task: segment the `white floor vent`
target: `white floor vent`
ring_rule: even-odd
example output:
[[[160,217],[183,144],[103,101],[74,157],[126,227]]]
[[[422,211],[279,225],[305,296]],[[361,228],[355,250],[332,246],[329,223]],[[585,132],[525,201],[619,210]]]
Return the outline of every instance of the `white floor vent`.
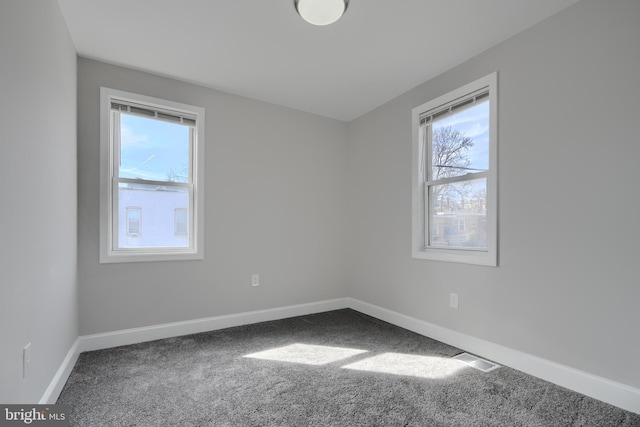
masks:
[[[500,367],[498,364],[485,360],[473,355],[466,353],[462,353],[452,358],[459,360],[464,363],[474,368],[486,373],[494,370]]]

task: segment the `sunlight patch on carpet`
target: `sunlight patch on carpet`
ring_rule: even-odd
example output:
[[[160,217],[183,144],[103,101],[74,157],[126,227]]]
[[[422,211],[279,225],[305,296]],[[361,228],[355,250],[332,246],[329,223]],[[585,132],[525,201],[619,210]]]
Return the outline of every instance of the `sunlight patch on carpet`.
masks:
[[[300,343],[297,343],[286,346],[259,352],[243,356],[243,357],[250,358],[313,365],[324,365],[352,357],[367,352],[366,350],[305,344]]]
[[[449,358],[393,353],[385,353],[343,366],[344,369],[392,374],[434,379],[444,378],[449,376],[466,367],[457,361]]]

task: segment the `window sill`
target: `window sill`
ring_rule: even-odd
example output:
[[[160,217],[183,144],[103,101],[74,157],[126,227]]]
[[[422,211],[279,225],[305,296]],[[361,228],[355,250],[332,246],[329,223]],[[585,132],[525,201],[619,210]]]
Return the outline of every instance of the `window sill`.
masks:
[[[416,250],[413,251],[412,258],[417,259],[437,261],[452,262],[476,265],[497,267],[497,257],[495,252],[487,251],[460,250],[450,249],[440,249],[426,248],[428,249]]]
[[[202,253],[178,251],[166,251],[154,253],[145,252],[147,253],[121,251],[112,251],[111,253],[105,254],[101,254],[100,259],[100,264],[119,263],[144,262],[182,261],[203,260],[205,255]]]

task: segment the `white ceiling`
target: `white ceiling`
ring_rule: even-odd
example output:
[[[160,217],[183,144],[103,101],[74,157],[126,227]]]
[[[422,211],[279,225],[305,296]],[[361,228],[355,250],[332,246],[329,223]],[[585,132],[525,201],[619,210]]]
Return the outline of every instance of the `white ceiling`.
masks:
[[[346,14],[335,24],[324,27],[311,26],[298,16],[291,0],[58,0],[78,55],[178,79],[227,92],[265,101],[345,121],[350,121],[578,1],[577,0],[351,0]]]

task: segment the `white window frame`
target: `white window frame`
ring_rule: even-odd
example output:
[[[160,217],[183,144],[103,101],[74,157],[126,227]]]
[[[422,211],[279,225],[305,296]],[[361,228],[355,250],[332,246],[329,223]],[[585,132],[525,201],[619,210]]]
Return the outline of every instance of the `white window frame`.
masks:
[[[184,260],[200,260],[204,258],[204,137],[205,112],[203,108],[113,89],[101,87],[100,96],[100,263],[109,263]],[[139,104],[154,109],[185,114],[195,118],[196,123],[190,156],[192,172],[192,192],[189,213],[189,230],[191,243],[189,247],[118,248],[114,247],[117,231],[117,199],[114,195],[114,164],[118,147],[113,135],[111,102],[118,102]]]
[[[455,262],[488,266],[497,266],[497,239],[498,197],[497,193],[498,159],[498,125],[498,99],[497,72],[488,75],[419,106],[412,110],[412,257],[416,259]],[[422,114],[454,102],[487,88],[489,92],[489,169],[486,174],[487,186],[487,249],[483,250],[436,247],[428,245],[428,230],[430,218],[424,213],[429,211],[429,201],[425,189],[425,179],[420,170],[421,144],[423,144],[420,120]]]

